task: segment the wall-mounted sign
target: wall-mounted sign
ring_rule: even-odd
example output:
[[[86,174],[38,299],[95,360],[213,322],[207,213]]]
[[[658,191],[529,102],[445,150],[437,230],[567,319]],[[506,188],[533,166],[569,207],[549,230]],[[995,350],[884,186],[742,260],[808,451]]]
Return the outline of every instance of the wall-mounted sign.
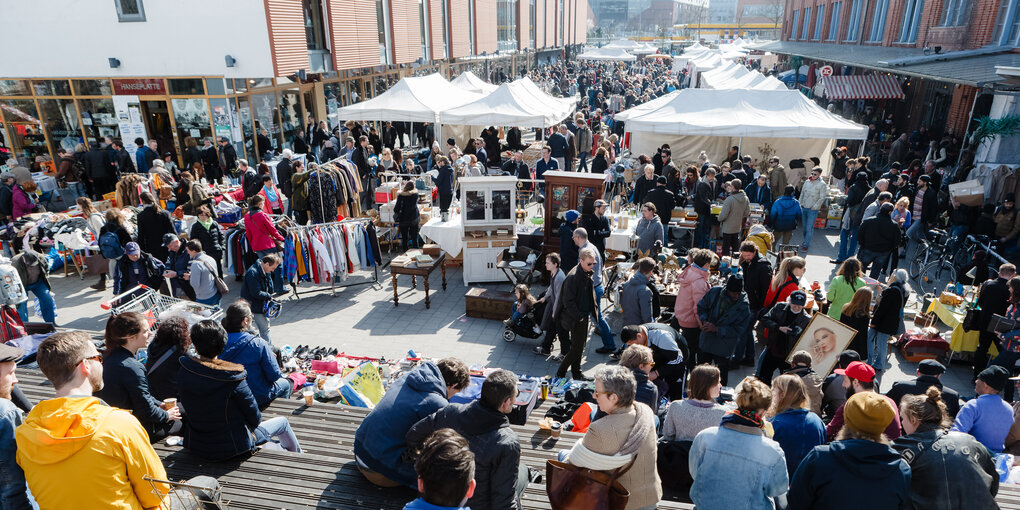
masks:
[[[133,78],[131,79],[113,79],[113,85],[114,95],[165,95],[166,91],[163,79]]]

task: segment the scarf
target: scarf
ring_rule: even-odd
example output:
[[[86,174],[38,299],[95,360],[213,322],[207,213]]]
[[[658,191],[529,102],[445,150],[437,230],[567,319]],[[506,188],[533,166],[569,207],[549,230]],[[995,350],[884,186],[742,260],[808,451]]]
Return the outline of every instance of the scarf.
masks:
[[[636,416],[634,424],[629,434],[627,439],[621,447],[617,455],[629,455],[636,454],[647,438],[651,434],[655,434],[654,416],[651,410],[648,406],[640,405],[634,405],[636,412]]]
[[[209,220],[203,221],[200,219],[197,220],[197,223],[201,224],[206,230],[210,230],[213,221],[212,218],[207,219]]]
[[[264,187],[264,191],[269,202],[274,203],[278,201],[278,196],[275,190],[271,187]]]
[[[739,408],[727,412],[721,420],[721,424],[730,424],[756,427],[760,429],[764,429],[764,421],[760,413],[749,410]]]

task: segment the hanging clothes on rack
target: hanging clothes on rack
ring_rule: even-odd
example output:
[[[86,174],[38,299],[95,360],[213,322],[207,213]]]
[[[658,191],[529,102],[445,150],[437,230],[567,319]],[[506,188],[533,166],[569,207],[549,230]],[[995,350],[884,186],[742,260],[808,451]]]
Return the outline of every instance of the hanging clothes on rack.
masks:
[[[321,167],[310,175],[307,184],[311,220],[313,224],[322,224],[336,220],[337,194],[337,184],[330,172]]]
[[[306,281],[316,283],[332,283],[346,281],[350,275],[360,270],[376,270],[381,263],[380,251],[374,227],[369,218],[360,218],[307,226],[285,226],[284,258],[284,276],[289,282]]]

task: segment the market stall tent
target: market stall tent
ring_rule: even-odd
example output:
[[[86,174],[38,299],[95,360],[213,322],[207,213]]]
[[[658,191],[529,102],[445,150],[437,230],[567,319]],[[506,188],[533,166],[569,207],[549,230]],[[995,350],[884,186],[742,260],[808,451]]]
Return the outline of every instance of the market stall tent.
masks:
[[[620,112],[613,117],[615,121],[626,121],[630,119],[644,114],[645,113],[652,111],[669,102],[681,91],[675,90],[664,95]]]
[[[477,100],[483,95],[468,91],[450,83],[437,73],[422,77],[405,77],[381,94],[371,99],[338,109],[337,113],[338,119],[399,121],[420,122],[437,122],[440,112]]]
[[[563,105],[557,109],[550,108],[550,103],[544,102],[522,83],[513,82],[500,85],[490,94],[473,102],[443,112],[440,117],[443,125],[492,126],[514,126],[540,128],[549,127],[558,123],[570,115],[571,109]]]
[[[584,52],[576,57],[581,60],[595,60],[618,61],[635,61],[637,57],[629,53],[624,48],[604,47],[603,48],[591,49]]]
[[[751,72],[745,67],[738,64],[729,63],[720,67],[708,71],[702,72],[699,86],[711,88],[721,88],[716,85],[748,75]]]
[[[631,132],[631,152],[636,153],[651,153],[664,143],[669,143],[676,160],[694,160],[700,151],[705,150],[713,160],[725,155],[730,146],[739,145],[742,152],[758,159],[766,143],[782,158],[818,156],[822,161],[822,167],[828,169],[829,153],[836,139],[864,140],[869,128],[834,115],[817,105],[795,90],[699,89],[683,89],[667,102],[652,110],[630,118],[626,123],[627,130]]]
[[[496,90],[498,86],[489,83],[482,80],[470,71],[465,71],[456,78],[451,81],[451,83],[465,90],[481,94],[487,94]]]

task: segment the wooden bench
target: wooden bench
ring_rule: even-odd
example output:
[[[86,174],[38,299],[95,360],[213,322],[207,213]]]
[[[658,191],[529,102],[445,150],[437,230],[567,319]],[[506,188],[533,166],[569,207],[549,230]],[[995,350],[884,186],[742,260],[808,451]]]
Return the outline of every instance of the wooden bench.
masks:
[[[329,508],[400,509],[417,495],[406,488],[386,489],[371,485],[358,471],[354,461],[353,444],[355,432],[369,409],[321,403],[306,408],[300,399],[277,399],[263,413],[264,419],[279,416],[288,418],[306,453],[300,454],[282,451],[261,450],[253,455],[225,462],[210,462],[197,458],[181,447],[169,447],[162,443],[154,444],[170,478],[177,480],[204,474],[216,477],[223,486],[223,494],[231,508],[267,510]],[[552,400],[539,403],[524,426],[511,425],[521,440],[521,462],[543,472],[546,459],[555,459],[560,449],[570,449],[582,434],[563,432],[560,438],[552,438],[547,431],[540,431],[537,422],[552,404]],[[53,389],[39,371],[19,368],[17,374],[21,388],[34,402],[53,397]],[[546,510],[550,508],[544,484],[530,484],[522,496],[522,507],[531,510]],[[691,504],[663,501],[658,507],[665,509],[691,509]]]

